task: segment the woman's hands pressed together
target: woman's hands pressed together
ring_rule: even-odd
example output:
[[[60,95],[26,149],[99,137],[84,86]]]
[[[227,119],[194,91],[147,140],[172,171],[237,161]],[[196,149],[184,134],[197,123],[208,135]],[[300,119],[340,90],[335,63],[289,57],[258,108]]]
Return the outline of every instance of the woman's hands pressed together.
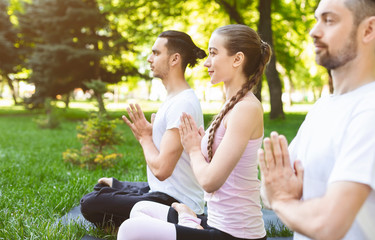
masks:
[[[189,115],[185,113],[184,112],[180,118],[180,122],[179,131],[181,139],[181,142],[186,152],[189,154],[192,152],[198,151],[201,152],[201,141],[205,133],[202,125],[199,129],[198,129],[194,120],[191,115]]]

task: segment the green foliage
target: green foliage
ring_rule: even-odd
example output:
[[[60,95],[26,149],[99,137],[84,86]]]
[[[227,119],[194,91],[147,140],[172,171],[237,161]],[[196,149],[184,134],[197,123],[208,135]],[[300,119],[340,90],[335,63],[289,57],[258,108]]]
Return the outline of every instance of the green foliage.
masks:
[[[80,150],[74,149],[68,149],[63,154],[63,158],[65,162],[71,162],[80,166],[83,167],[93,168],[97,166],[100,166],[104,168],[111,167],[122,157],[122,154],[112,152],[115,150],[114,145],[121,143],[123,139],[121,135],[116,128],[117,120],[108,120],[105,115],[99,114],[93,114],[90,118],[79,125],[77,127],[78,132],[77,137],[81,142],[82,146]]]
[[[99,114],[93,114],[89,119],[77,127],[78,133],[77,138],[82,141],[85,146],[91,146],[99,148],[99,153],[103,150],[105,146],[111,146],[117,144],[121,142],[121,136],[116,130],[116,123],[118,123],[118,120],[108,120],[104,114],[104,116]]]
[[[191,0],[187,1],[175,0],[142,0],[138,1],[128,0],[65,0],[1,0],[0,2],[10,3],[8,10],[1,11],[0,21],[8,22],[4,32],[14,32],[10,36],[22,38],[7,41],[7,46],[16,46],[16,53],[28,63],[27,67],[33,69],[29,81],[36,85],[36,91],[30,102],[30,107],[43,106],[44,96],[53,98],[58,94],[62,95],[77,87],[87,88],[83,83],[95,78],[110,83],[125,81],[131,91],[140,79],[151,80],[149,66],[146,59],[151,51],[151,47],[156,37],[164,30],[171,29],[186,31],[201,48],[206,49],[211,32],[219,26],[240,21],[257,30],[259,18],[259,0]],[[313,13],[319,0],[282,0],[272,2],[272,19],[274,50],[281,79],[288,78],[295,89],[308,88],[320,89],[327,81],[323,70],[311,71],[314,66],[313,52],[309,48],[311,41],[308,32],[315,20]],[[198,82],[208,82],[209,78],[203,66],[198,66],[192,71],[188,70],[186,77],[192,86]],[[1,51],[11,52],[12,48],[2,46]],[[10,25],[9,18],[16,28]],[[0,54],[5,59],[6,54]],[[13,70],[15,65],[9,65]],[[13,35],[19,31],[19,35]],[[0,68],[6,65],[0,64]]]
[[[275,224],[271,222],[270,224],[269,222],[269,227],[270,228],[266,229],[267,235],[267,237],[289,237],[293,236],[293,232],[285,226],[280,222],[278,222]]]
[[[273,12],[273,28],[276,54],[279,62],[283,67],[289,71],[295,71],[295,66],[303,60],[303,56],[300,55],[306,50],[307,44],[310,40],[308,33],[315,22],[314,11],[318,2],[317,0],[312,0],[308,1],[304,0],[295,0],[293,1],[274,1],[272,10]],[[308,72],[309,69],[303,69]]]
[[[279,62],[282,68],[282,75],[290,80],[293,88],[296,89],[321,89],[323,85],[328,83],[328,77],[325,71],[320,68],[317,69],[314,58],[315,54],[310,46],[312,46],[312,39],[308,34],[315,22],[314,12],[319,2],[318,0],[312,0],[308,1],[304,0],[296,0],[294,1],[274,1],[273,10],[273,28],[275,44],[275,50],[278,62]]]
[[[86,82],[84,83],[87,88],[91,89],[95,92],[99,94],[103,94],[107,91],[107,87],[106,83],[105,83],[99,79],[100,80],[91,80],[90,82]]]
[[[7,9],[8,9],[7,0],[0,0],[0,75],[5,75],[10,73],[15,72],[15,68],[19,61],[18,57],[17,48],[14,46],[17,41],[17,33],[10,20]]]
[[[0,0],[0,81],[7,82],[9,86],[14,99],[14,103],[17,104],[17,95],[14,88],[13,83],[14,77],[10,75],[14,73],[19,69],[21,62],[20,52],[16,45],[18,45],[19,39],[17,35],[17,31],[10,21],[10,17],[8,13],[8,1],[4,0]]]
[[[98,6],[96,0],[39,0],[25,5],[25,13],[18,14],[19,24],[24,45],[28,47],[28,64],[32,71],[29,81],[35,85],[36,89],[33,95],[28,101],[30,107],[36,107],[41,106],[46,97],[50,97],[54,98],[59,94],[64,94],[68,93],[75,88],[85,88],[83,82],[92,79],[101,79],[106,82],[115,83],[121,80],[121,77],[125,72],[118,69],[113,69],[109,70],[104,64],[101,64],[101,59],[111,53],[109,43],[114,38],[119,37],[110,29],[108,21],[100,11]]]

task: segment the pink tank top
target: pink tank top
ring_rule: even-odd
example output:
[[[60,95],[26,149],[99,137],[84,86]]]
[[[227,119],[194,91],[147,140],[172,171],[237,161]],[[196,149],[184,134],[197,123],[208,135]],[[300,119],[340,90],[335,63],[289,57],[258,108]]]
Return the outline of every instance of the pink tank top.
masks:
[[[221,188],[213,193],[205,193],[205,200],[207,201],[208,215],[208,225],[239,238],[246,238],[248,239],[265,237],[266,233],[262,216],[260,200],[260,181],[258,180],[257,157],[257,151],[261,146],[262,142],[262,138],[249,141],[247,146],[241,158]],[[226,130],[222,121],[215,134],[213,149],[214,154],[224,135]],[[201,143],[202,154],[207,158],[208,129]]]

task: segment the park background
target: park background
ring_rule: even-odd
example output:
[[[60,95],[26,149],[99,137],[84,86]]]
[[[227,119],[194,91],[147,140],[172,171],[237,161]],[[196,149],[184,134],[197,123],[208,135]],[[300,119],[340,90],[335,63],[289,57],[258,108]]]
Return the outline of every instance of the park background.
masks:
[[[171,29],[187,32],[199,47],[206,50],[211,33],[218,27],[232,23],[245,24],[257,30],[264,40],[272,46],[273,56],[257,94],[262,101],[265,112],[265,137],[272,130],[276,130],[292,140],[311,105],[320,97],[332,91],[326,69],[317,66],[314,60],[314,45],[308,34],[315,21],[314,14],[318,0],[153,0],[0,0],[0,239],[81,239],[86,233],[106,239],[114,239],[113,235],[94,229],[88,229],[75,223],[61,225],[57,220],[79,204],[80,198],[91,190],[98,178],[105,176],[131,181],[146,181],[145,165],[141,148],[127,127],[119,121],[129,103],[138,102],[145,111],[148,118],[167,96],[160,79],[153,79],[147,61],[152,45],[159,33]],[[224,102],[222,83],[212,86],[202,60],[194,69],[187,68],[186,79],[200,98],[207,126]],[[98,126],[105,128],[104,139],[119,135],[118,141],[103,143],[115,147],[104,153],[96,154],[91,162],[66,160],[67,154],[88,145],[87,138],[104,137],[91,135]],[[285,233],[268,231],[269,235],[281,235]],[[113,166],[105,165],[111,161],[117,160]]]

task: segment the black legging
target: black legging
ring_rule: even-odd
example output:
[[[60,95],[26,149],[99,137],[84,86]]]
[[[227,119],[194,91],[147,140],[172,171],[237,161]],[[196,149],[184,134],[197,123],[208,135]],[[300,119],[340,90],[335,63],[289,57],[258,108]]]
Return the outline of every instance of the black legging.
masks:
[[[247,239],[237,238],[233,236],[218,229],[210,227],[207,223],[207,216],[203,215],[197,215],[201,220],[201,226],[205,229],[196,229],[182,226],[177,224],[178,222],[178,214],[176,210],[170,207],[168,214],[168,222],[175,224],[177,236],[177,240],[193,240],[191,239],[198,240],[267,240],[267,235],[262,238],[254,239]]]
[[[135,204],[140,201],[151,201],[156,202],[170,206],[173,202],[178,202],[176,199],[162,192],[149,192],[150,189],[147,183],[143,182],[121,182],[114,178],[112,187],[100,184],[95,185],[94,191],[84,196],[80,202],[82,215],[89,221],[93,223],[98,227],[109,226],[119,227],[125,220],[129,218],[130,211]]]

